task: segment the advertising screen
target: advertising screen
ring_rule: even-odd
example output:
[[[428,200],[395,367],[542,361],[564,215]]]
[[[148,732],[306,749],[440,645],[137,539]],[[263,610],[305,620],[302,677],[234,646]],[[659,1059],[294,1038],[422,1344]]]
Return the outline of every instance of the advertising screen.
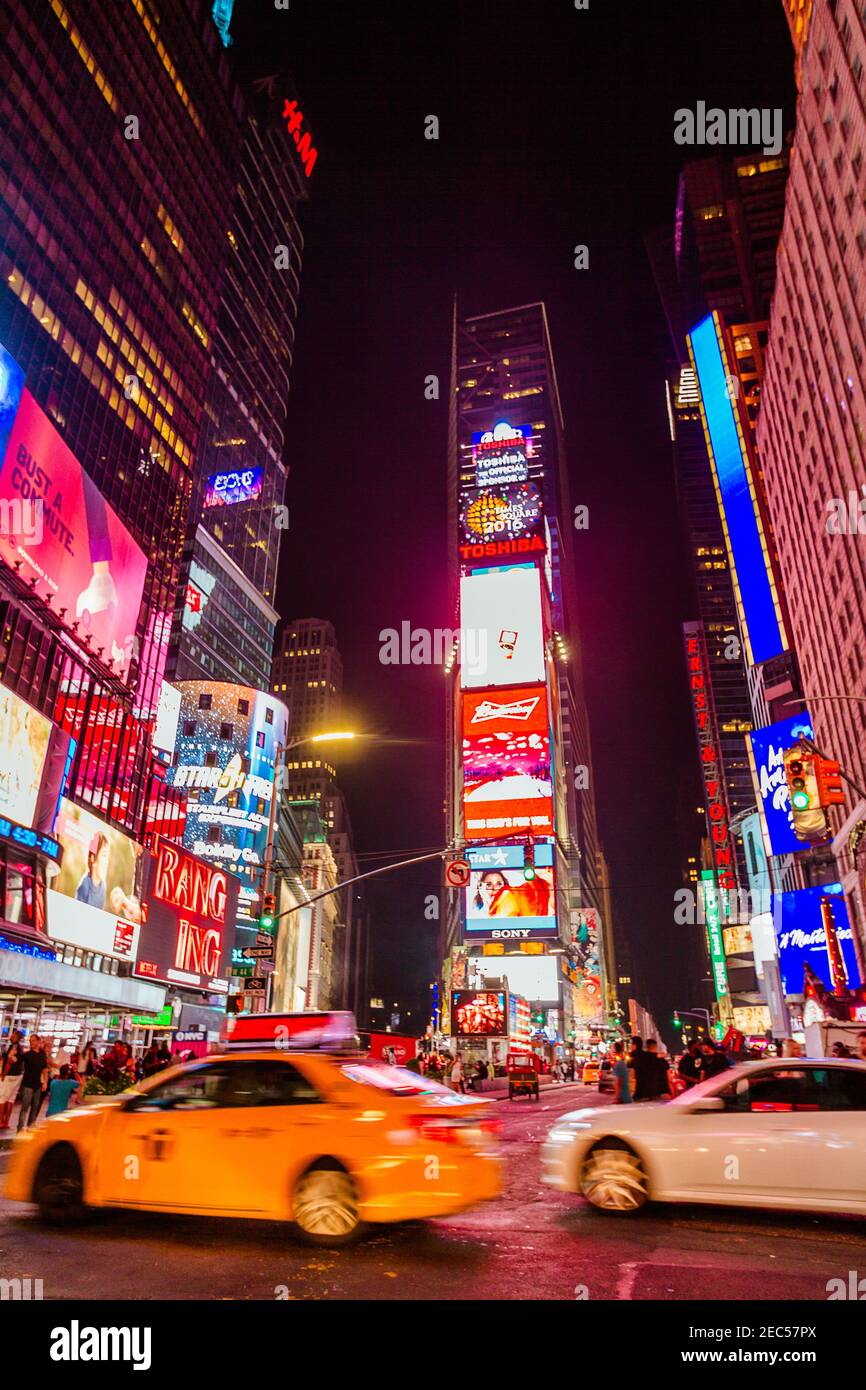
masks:
[[[507,998],[503,991],[458,990],[452,992],[452,1034],[457,1037],[474,1038],[502,1038],[508,1036]]]
[[[533,484],[526,482],[493,487],[468,489],[462,496],[460,513],[461,539],[467,544],[500,539],[514,540],[541,534],[542,499]]]
[[[52,731],[52,722],[4,686],[0,685],[0,814],[25,827],[31,827],[34,823],[41,782]]]
[[[41,511],[28,535],[0,535],[0,555],[10,566],[20,562],[19,577],[51,592],[55,610],[65,609],[67,627],[77,623],[79,637],[89,636],[93,649],[103,649],[103,659],[121,679],[128,675],[147,566],[146,558],[112,508],[106,502],[48,418],[26,389],[11,429],[0,476],[0,503],[39,501]]]
[[[212,993],[228,994],[227,970],[234,942],[240,883],[231,873],[204,860],[169,841],[157,838],[147,859],[144,881],[144,899],[147,905],[146,924],[142,928],[134,973],[140,977]]]
[[[241,911],[247,915],[256,894],[267,841],[268,824],[278,743],[285,746],[289,716],[285,705],[273,696],[250,687],[218,682],[192,681],[176,683],[182,699],[175,749],[176,764],[166,769],[166,784],[188,793],[184,845],[194,854],[226,869],[241,878]]]
[[[495,958],[486,964],[487,973],[500,975],[507,983],[510,996],[521,996],[531,1004],[558,1008],[559,1002],[559,957],[555,955],[525,955],[521,954]]]
[[[829,990],[833,989],[830,953],[821,905],[823,899],[831,904],[832,918],[849,989],[854,991],[861,983],[852,930],[841,884],[835,883],[781,893],[773,896],[773,919],[784,991],[787,995],[804,993],[804,966],[809,966]]]
[[[600,955],[600,942],[602,930],[600,915],[595,908],[582,908],[571,911],[572,963],[569,967],[569,978],[575,988],[573,1004],[575,1018],[584,1025],[604,1021]]]
[[[762,814],[766,851],[772,855],[782,855],[810,849],[810,844],[796,835],[793,825],[789,791],[783,759],[785,750],[796,744],[802,733],[812,740],[814,736],[810,715],[805,711],[764,728],[753,730],[746,737],[756,795]]]
[[[500,845],[466,850],[466,857],[470,865],[470,883],[465,892],[466,934],[476,938],[484,937],[494,940],[516,940],[556,938],[557,932],[554,885],[553,846],[547,842],[534,845],[535,878],[528,882],[524,877],[524,845]]]
[[[24,388],[24,372],[8,351],[0,343],[0,461],[4,457],[10,432],[21,401]]]
[[[48,892],[48,934],[52,939],[127,961],[135,960],[142,915],[139,876],[142,847],[129,837],[92,814],[64,798],[61,802],[55,826],[55,834],[63,849],[62,865]]]
[[[463,695],[463,800],[465,837],[486,838],[516,830],[532,830],[537,836],[553,833],[553,796],[550,737],[546,690],[542,687],[517,687],[487,695],[467,692]]]
[[[532,564],[498,568],[463,576],[460,582],[460,608],[461,630],[474,639],[475,660],[461,666],[461,684],[464,689],[523,684],[542,683],[545,679],[543,626],[539,570]]]
[[[533,443],[530,425],[514,426],[505,421],[500,421],[490,430],[473,433],[472,448],[476,471],[476,486],[480,488],[524,482],[528,475],[529,462],[533,456]]]
[[[690,349],[700,388],[705,435],[727,539],[732,576],[747,649],[746,664],[758,664],[787,650],[780,606],[742,428],[733,393],[729,390],[730,377],[719,318],[714,312],[695,326],[689,336]]]
[[[209,507],[231,505],[259,497],[262,491],[263,469],[260,465],[252,468],[237,470],[231,470],[209,476],[207,481],[204,506]]]

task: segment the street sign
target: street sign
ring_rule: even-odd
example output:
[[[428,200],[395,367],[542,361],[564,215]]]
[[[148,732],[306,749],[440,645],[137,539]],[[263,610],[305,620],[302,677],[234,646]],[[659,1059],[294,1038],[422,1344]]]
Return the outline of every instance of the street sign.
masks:
[[[244,983],[243,990],[244,993],[262,994],[266,992],[267,984],[266,976],[252,976]]]
[[[269,958],[272,959],[274,954],[273,942],[266,946],[244,947],[243,952],[244,956],[249,959]]]
[[[258,932],[256,939],[256,946],[269,946],[273,947],[274,937],[265,932]]]
[[[470,864],[464,859],[452,859],[445,864],[445,881],[448,886],[459,888],[466,888],[470,881]]]
[[[254,970],[254,966],[252,962],[247,965],[234,965],[230,967],[228,973],[231,978],[247,978],[251,976]]]

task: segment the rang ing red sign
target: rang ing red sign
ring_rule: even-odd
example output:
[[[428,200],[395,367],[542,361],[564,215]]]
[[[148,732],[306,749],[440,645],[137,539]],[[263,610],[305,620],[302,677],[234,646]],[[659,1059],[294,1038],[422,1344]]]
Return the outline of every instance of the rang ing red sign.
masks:
[[[148,860],[144,896],[147,907],[146,925],[142,926],[135,973],[145,978],[213,993],[227,994],[226,967],[234,940],[240,884],[234,876],[167,840],[157,837]]]

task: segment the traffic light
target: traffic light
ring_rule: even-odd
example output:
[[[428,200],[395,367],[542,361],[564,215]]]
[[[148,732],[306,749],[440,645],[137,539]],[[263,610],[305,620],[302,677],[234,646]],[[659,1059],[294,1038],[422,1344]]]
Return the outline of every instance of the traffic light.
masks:
[[[834,760],[814,756],[814,771],[817,784],[819,804],[823,807],[844,803],[845,798],[840,775],[840,763]]]
[[[815,842],[824,839],[827,833],[827,820],[821,805],[815,767],[816,757],[799,744],[785,750],[783,757],[787,782],[789,790],[794,833],[799,838],[808,842]]]
[[[523,878],[527,881],[531,881],[535,879],[536,873],[534,858],[534,845],[530,842],[524,846]]]
[[[266,932],[270,932],[274,926],[276,910],[276,899],[274,894],[270,893],[266,893],[262,895],[260,916],[258,921],[259,929]]]
[[[673,1018],[673,1023],[675,1028],[682,1028],[683,1024],[679,1016],[678,1012],[675,1012]]]

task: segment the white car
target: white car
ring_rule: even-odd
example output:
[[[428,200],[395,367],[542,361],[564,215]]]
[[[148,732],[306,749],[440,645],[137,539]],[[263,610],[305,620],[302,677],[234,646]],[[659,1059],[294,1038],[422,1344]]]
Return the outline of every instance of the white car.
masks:
[[[669,1101],[579,1110],[562,1115],[549,1132],[541,1151],[543,1183],[581,1194],[596,1207],[615,1213],[635,1212],[648,1201],[714,1203],[741,1206],[866,1214],[866,1061],[827,1059],[779,1059],[736,1066]]]

